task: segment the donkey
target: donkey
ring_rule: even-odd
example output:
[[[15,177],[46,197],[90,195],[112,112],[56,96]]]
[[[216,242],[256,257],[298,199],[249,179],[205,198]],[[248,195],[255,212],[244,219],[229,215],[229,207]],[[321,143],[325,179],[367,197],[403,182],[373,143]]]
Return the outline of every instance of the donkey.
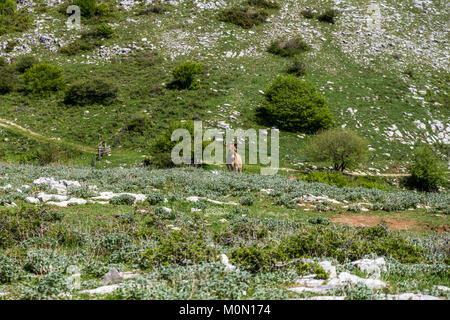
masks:
[[[237,172],[242,172],[242,160],[240,155],[236,153],[237,147],[237,143],[233,145],[224,144],[228,149],[227,153],[226,162],[227,167],[230,172],[232,171]]]

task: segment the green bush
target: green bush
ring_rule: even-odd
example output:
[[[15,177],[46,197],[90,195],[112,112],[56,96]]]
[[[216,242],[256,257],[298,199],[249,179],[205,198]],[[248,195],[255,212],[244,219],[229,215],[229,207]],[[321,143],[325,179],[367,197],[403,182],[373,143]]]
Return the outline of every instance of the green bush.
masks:
[[[264,23],[268,17],[268,13],[263,9],[246,6],[244,7],[234,7],[229,9],[225,9],[220,12],[218,17],[220,21],[232,23],[246,29],[248,29],[254,26]]]
[[[9,65],[5,65],[7,66],[0,66],[0,95],[2,94],[6,94],[13,91],[16,87],[17,83],[17,76],[13,68]]]
[[[174,80],[172,84],[173,85],[181,89],[194,89],[198,84],[196,81],[196,76],[200,74],[203,68],[202,64],[192,61],[187,61],[176,66],[173,70],[173,74]]]
[[[317,17],[318,20],[322,22],[325,22],[333,24],[335,23],[335,19],[339,13],[339,11],[337,10],[331,9],[327,9],[321,14]]]
[[[96,0],[73,0],[73,4],[79,6],[80,8],[82,18],[83,17],[89,18],[95,15],[96,9]]]
[[[0,284],[9,283],[20,279],[24,274],[21,268],[20,264],[16,259],[12,258],[9,257],[1,253],[0,254]]]
[[[164,202],[165,196],[164,198],[164,194],[156,192],[152,192],[148,194],[147,197],[146,201],[151,205],[159,204],[160,203]]]
[[[81,52],[90,51],[100,46],[101,44],[101,40],[95,37],[82,36],[81,38],[77,39],[65,46],[59,49],[59,52],[70,56],[75,55]]]
[[[34,93],[43,93],[51,91],[56,91],[63,88],[65,83],[64,82],[62,74],[62,70],[58,67],[51,64],[45,63],[39,63],[34,65],[25,71],[24,76],[25,85],[27,90]]]
[[[21,289],[21,298],[27,300],[33,300],[54,299],[58,298],[58,296],[65,293],[69,291],[67,279],[65,275],[61,272],[54,272],[38,279],[36,278],[31,281],[31,282]]]
[[[267,9],[279,9],[280,7],[278,3],[266,0],[247,0],[246,4],[247,3],[250,6],[259,7]]]
[[[303,60],[299,57],[294,57],[294,58],[290,66],[288,67],[287,72],[289,74],[291,74],[300,77],[300,76],[304,76],[306,73],[306,65]]]
[[[143,134],[149,131],[152,127],[152,122],[150,118],[147,114],[141,113],[137,113],[139,114],[134,115],[131,119],[126,125],[126,130],[130,133]]]
[[[239,199],[239,203],[242,205],[249,206],[253,205],[253,204],[255,200],[255,198],[253,196],[249,195],[245,196],[244,196]]]
[[[309,173],[304,177],[302,179],[308,182],[315,182],[324,183],[341,187],[349,186],[349,183],[347,179],[339,172],[324,172],[314,171],[316,172],[311,172]]]
[[[35,250],[28,251],[25,259],[24,270],[36,274],[48,274],[57,271],[64,272],[71,262],[66,256],[62,255],[55,251],[46,249],[37,249]]]
[[[194,126],[193,121],[188,121],[184,122],[174,121],[176,122],[171,122],[168,129],[163,131],[149,147],[152,157],[150,161],[152,166],[159,168],[169,168],[175,166],[171,158],[171,153],[173,148],[179,143],[182,141],[171,141],[172,132],[177,129],[186,129],[190,133],[191,139],[191,149],[190,160],[189,164],[193,164],[194,156]],[[204,142],[202,147],[205,147],[209,142]],[[181,155],[184,157],[190,155]]]
[[[316,14],[312,11],[314,10],[308,9],[306,9],[301,12],[301,13],[303,17],[307,19],[311,19],[315,18]]]
[[[15,244],[17,244],[27,239],[43,235],[47,230],[49,225],[56,220],[51,215],[48,210],[35,207],[17,207],[7,210],[2,210],[0,213],[0,247],[9,247]]]
[[[98,37],[109,38],[107,39],[112,38],[114,31],[108,24],[104,23],[101,24],[95,28],[95,35]]]
[[[12,15],[15,13],[16,9],[16,4],[14,0],[0,0],[0,15]]]
[[[266,103],[257,110],[257,115],[261,120],[270,125],[274,125],[281,129],[288,131],[311,133],[316,132],[320,129],[332,126],[332,116],[331,112],[328,108],[326,99],[309,83],[291,75],[286,76],[278,76],[265,92]]]
[[[65,93],[64,103],[68,105],[80,105],[80,106],[96,104],[109,105],[116,101],[118,89],[113,83],[106,81],[102,79],[90,79],[88,80],[80,80],[70,85]]]
[[[441,161],[434,153],[430,147],[426,146],[416,148],[411,164],[409,166],[408,171],[411,176],[406,179],[407,185],[416,189],[429,192],[438,191],[438,186],[443,186],[446,182],[445,177],[447,176],[445,168]]]
[[[171,232],[158,235],[158,245],[148,249],[145,253],[142,260],[143,266],[148,268],[152,266],[175,264],[185,265],[189,263],[196,263],[212,261],[217,254],[213,248],[209,246],[203,232],[199,232],[171,231]]]
[[[254,273],[264,270],[267,270],[273,268],[275,261],[271,253],[271,249],[263,247],[244,247],[233,250],[231,257],[231,262],[238,265],[244,269]]]
[[[115,205],[132,205],[135,203],[136,199],[134,196],[126,194],[124,194],[113,198],[110,200],[110,204]]]
[[[22,32],[28,29],[31,25],[31,19],[28,13],[23,10],[19,11],[15,11],[15,2],[10,0],[0,0],[0,9],[4,14],[0,14],[0,35],[16,32]],[[14,3],[14,6],[11,6],[11,3]]]
[[[306,149],[309,159],[315,161],[330,163],[336,171],[343,171],[346,169],[351,169],[355,167],[359,164],[365,161],[368,153],[368,142],[352,131],[341,128],[335,128],[319,133],[311,140]]]
[[[24,56],[20,56],[15,63],[15,67],[16,69],[19,73],[23,73],[28,69],[37,64],[40,62],[39,59],[34,56],[26,55]]]
[[[172,210],[168,210],[168,208],[162,207],[155,207],[154,209],[154,213],[158,218],[163,219],[171,220],[175,219],[176,215],[174,211]]]
[[[270,45],[267,50],[270,53],[282,56],[287,57],[293,56],[306,51],[308,51],[312,48],[300,37],[296,37],[291,39],[285,40],[280,39],[272,41]]]

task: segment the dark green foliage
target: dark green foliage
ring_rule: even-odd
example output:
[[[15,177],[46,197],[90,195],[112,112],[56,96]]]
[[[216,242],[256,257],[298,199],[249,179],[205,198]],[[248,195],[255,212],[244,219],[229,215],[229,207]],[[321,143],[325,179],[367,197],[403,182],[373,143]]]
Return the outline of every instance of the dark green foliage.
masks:
[[[253,196],[249,195],[245,196],[244,196],[239,199],[239,203],[242,205],[246,206],[250,206],[254,204],[255,198]]]
[[[67,55],[75,55],[81,52],[90,51],[100,46],[101,44],[101,40],[97,38],[82,37],[82,38],[76,40],[63,47],[59,50],[59,52]]]
[[[311,133],[316,132],[320,129],[332,126],[332,116],[331,112],[328,108],[326,100],[317,90],[314,86],[291,75],[287,76],[278,76],[265,92],[265,96],[266,100],[263,106],[257,110],[258,117],[264,122],[270,125],[274,125],[279,128],[287,131]]]
[[[315,18],[316,14],[310,9],[306,9],[301,12],[301,13],[303,17],[307,19],[311,19]]]
[[[17,83],[17,75],[15,74],[15,70],[10,65],[6,65],[4,66],[0,66],[0,95],[2,94],[6,94],[13,91],[16,87]]]
[[[112,198],[110,201],[110,204],[115,205],[133,205],[135,201],[135,197],[131,195],[125,194]]]
[[[334,257],[341,262],[348,260],[353,261],[361,258],[366,255],[374,253],[380,256],[392,257],[403,263],[415,263],[423,260],[423,250],[409,243],[404,239],[386,230],[384,226],[351,229],[347,227],[334,226],[336,227],[322,227],[306,228],[297,235],[288,237],[280,244],[278,251],[278,255],[287,259],[292,259],[310,256]]]
[[[40,62],[39,59],[34,56],[28,55],[24,55],[26,56],[22,56],[18,57],[15,63],[15,67],[16,69],[19,73],[23,73],[28,69],[37,64]]]
[[[151,129],[152,125],[152,122],[149,116],[143,113],[139,113],[139,114],[134,115],[130,121],[126,124],[126,130],[130,133],[143,134],[147,132]]]
[[[152,192],[147,195],[147,197],[146,201],[151,205],[160,204],[158,203],[164,202],[165,196],[164,198],[164,194],[156,192]]]
[[[267,9],[279,9],[280,7],[278,3],[266,0],[247,0],[246,3],[251,6],[264,8]]]
[[[220,21],[232,23],[241,27],[247,29],[265,22],[268,17],[268,13],[263,9],[247,6],[243,7],[235,7],[228,9],[222,10],[219,14],[219,19]]]
[[[32,21],[30,17],[26,12],[22,10],[22,11],[13,12],[12,14],[0,14],[0,35],[16,32],[22,32],[27,30],[31,25]]]
[[[95,28],[95,36],[99,37],[108,38],[112,38],[114,32],[112,28],[108,24],[104,23],[101,24]]]
[[[79,6],[80,8],[82,18],[83,17],[88,18],[93,17],[96,11],[96,0],[73,0],[73,4]]]
[[[335,128],[320,133],[312,139],[306,150],[311,160],[330,163],[336,171],[343,171],[349,168],[353,168],[364,161],[366,159],[368,152],[368,142],[360,137],[352,131],[341,128]]]
[[[206,261],[211,261],[215,258],[216,252],[209,246],[207,241],[203,232],[199,232],[171,231],[172,232],[160,234],[158,237],[158,245],[147,250],[144,255],[143,260],[144,267],[149,267],[164,264],[164,265],[175,264],[185,265],[190,262],[194,263],[198,263]]]
[[[7,283],[18,280],[24,275],[19,262],[15,259],[1,253],[0,254],[0,284]]]
[[[66,92],[65,91],[64,103],[68,105],[80,105],[80,106],[96,104],[109,105],[116,101],[118,89],[113,83],[106,81],[102,79],[93,79],[85,80],[80,80],[69,86]]]
[[[30,238],[44,234],[48,227],[49,223],[56,221],[60,218],[54,216],[46,209],[42,209],[35,207],[18,207],[0,212],[0,247],[8,247]]]
[[[335,18],[338,16],[339,12],[338,10],[332,9],[327,9],[321,14],[317,17],[318,20],[322,22],[325,22],[333,24],[335,23]]]
[[[265,269],[270,269],[274,267],[275,261],[271,254],[271,250],[267,248],[256,247],[250,246],[252,247],[244,247],[233,250],[231,258],[231,262],[237,264],[248,271],[253,273],[258,272]]]
[[[13,15],[15,12],[16,8],[16,4],[14,0],[0,0],[0,15]]]
[[[177,65],[173,70],[173,74],[174,80],[172,83],[173,86],[182,89],[193,89],[199,85],[196,81],[196,76],[200,74],[203,68],[202,64],[192,61],[187,61]]]
[[[25,71],[24,75],[24,79],[27,91],[40,94],[51,91],[56,91],[63,88],[65,84],[62,75],[62,70],[57,66],[51,64],[45,63],[39,63],[34,65]]]
[[[326,218],[320,217],[321,216],[317,217],[309,218],[307,221],[312,224],[324,225],[328,225],[330,224],[330,220]]]
[[[8,62],[6,58],[4,57],[0,57],[0,67],[3,67],[8,65]]]
[[[303,60],[299,57],[294,57],[291,64],[287,69],[287,73],[290,74],[300,77],[300,76],[304,76],[306,73],[306,65]]]
[[[270,45],[267,50],[270,53],[278,55],[285,57],[289,57],[309,50],[312,48],[300,37],[290,39],[286,40],[280,40],[282,39],[272,41]]]
[[[431,192],[433,191],[437,191],[439,186],[443,186],[446,182],[446,177],[448,177],[445,171],[446,171],[441,161],[428,146],[417,147],[413,156],[413,159],[408,169],[411,176],[406,179],[407,185],[411,187],[419,190]]]
[[[164,207],[155,207],[154,209],[154,213],[157,217],[161,219],[165,219],[170,220],[175,219],[176,215],[174,211]]]

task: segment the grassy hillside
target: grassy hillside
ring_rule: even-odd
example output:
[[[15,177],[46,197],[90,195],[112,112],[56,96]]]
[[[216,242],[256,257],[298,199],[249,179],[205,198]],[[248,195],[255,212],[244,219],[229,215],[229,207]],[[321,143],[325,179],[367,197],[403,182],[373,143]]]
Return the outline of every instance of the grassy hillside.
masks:
[[[92,147],[102,140],[113,142],[116,134],[137,113],[147,113],[153,122],[144,140],[123,135],[113,154],[120,155],[123,148],[136,156],[123,158],[113,163],[140,163],[148,145],[172,120],[191,119],[207,121],[214,128],[221,120],[236,128],[260,128],[254,110],[265,100],[261,94],[278,74],[285,74],[292,60],[268,53],[266,49],[272,40],[300,35],[313,49],[302,56],[307,68],[304,78],[318,87],[328,101],[337,125],[353,129],[370,141],[372,154],[370,166],[384,169],[406,162],[414,143],[449,143],[448,48],[446,25],[448,14],[443,1],[434,1],[420,9],[411,4],[394,1],[377,1],[381,16],[380,29],[372,27],[367,17],[372,17],[369,1],[348,1],[337,5],[340,13],[333,24],[305,18],[301,12],[309,7],[320,12],[335,5],[332,1],[288,1],[280,3],[280,10],[270,9],[267,22],[248,29],[219,21],[218,12],[242,2],[234,1],[221,1],[216,4],[200,1],[163,2],[164,13],[141,13],[156,5],[151,2],[102,1],[111,7],[111,14],[100,19],[82,19],[82,30],[67,30],[63,4],[49,1],[33,1],[22,4],[34,23],[27,31],[8,33],[0,36],[0,54],[13,63],[21,55],[32,54],[41,60],[59,65],[63,70],[64,79],[69,85],[79,79],[99,78],[113,81],[118,87],[118,101],[110,105],[68,106],[62,103],[64,95],[62,90],[46,96],[38,96],[18,90],[1,96],[0,116],[46,136]],[[58,50],[105,20],[115,30],[111,38],[102,40],[101,47],[68,56]],[[172,80],[172,70],[175,65],[189,59],[203,63],[204,69],[198,90],[170,90],[167,86]],[[307,136],[281,132],[282,167],[307,160],[302,148]],[[90,164],[90,156],[73,161]]]

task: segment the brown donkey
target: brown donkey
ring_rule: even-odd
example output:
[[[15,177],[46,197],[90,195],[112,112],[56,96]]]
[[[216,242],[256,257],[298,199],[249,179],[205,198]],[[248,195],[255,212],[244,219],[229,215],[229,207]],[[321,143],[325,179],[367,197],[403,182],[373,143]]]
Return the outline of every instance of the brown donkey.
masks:
[[[226,162],[227,167],[229,171],[240,172],[242,172],[242,160],[240,155],[236,152],[237,148],[237,143],[233,145],[224,144],[228,149],[227,153]]]

